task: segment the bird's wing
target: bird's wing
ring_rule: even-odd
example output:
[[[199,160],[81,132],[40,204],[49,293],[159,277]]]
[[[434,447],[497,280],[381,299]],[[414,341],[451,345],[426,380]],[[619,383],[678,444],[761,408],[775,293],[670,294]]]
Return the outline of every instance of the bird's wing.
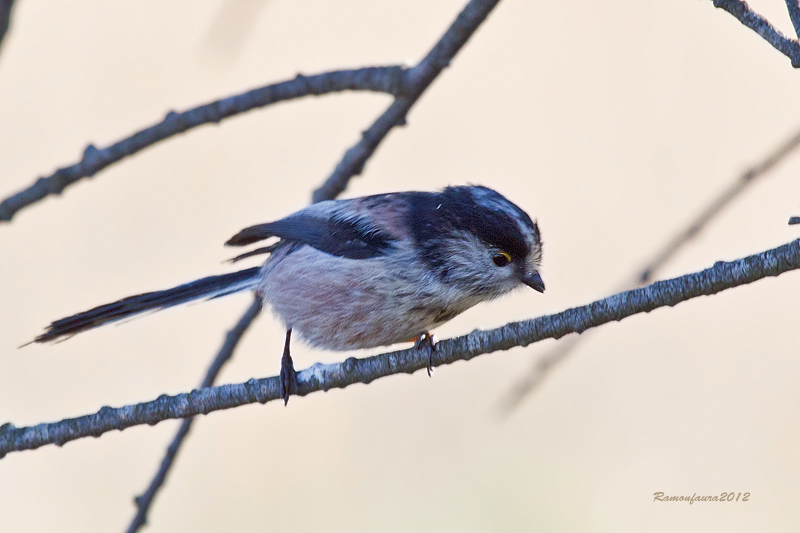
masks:
[[[224,244],[231,246],[245,246],[272,237],[277,237],[284,240],[305,244],[332,255],[353,259],[367,259],[384,255],[393,245],[394,236],[372,223],[364,217],[346,217],[340,213],[322,217],[318,213],[301,211],[278,221],[253,226],[243,229]]]

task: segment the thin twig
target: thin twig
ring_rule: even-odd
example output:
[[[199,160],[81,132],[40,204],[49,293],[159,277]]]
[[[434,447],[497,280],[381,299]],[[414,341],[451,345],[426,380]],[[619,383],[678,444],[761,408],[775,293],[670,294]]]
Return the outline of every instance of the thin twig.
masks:
[[[499,0],[473,0],[468,3],[442,37],[421,62],[406,72],[404,76],[404,93],[396,98],[383,114],[362,134],[362,138],[346,152],[344,157],[324,184],[313,193],[314,202],[334,197],[344,191],[353,175],[360,175],[366,162],[390,130],[397,126],[406,125],[406,115],[422,94],[455,56],[499,2]]]
[[[2,49],[2,44],[7,34],[10,25],[11,15],[14,4],[14,0],[0,0],[0,49]]]
[[[148,512],[157,492],[162,486],[184,440],[191,428],[194,417],[183,419],[178,432],[169,447],[157,473],[145,492],[140,496],[134,499],[137,511],[128,529],[128,533],[134,533],[146,524]],[[237,345],[252,322],[258,315],[262,308],[262,300],[257,295],[252,304],[238,322],[226,335],[224,343],[209,368],[199,388],[208,388],[213,386],[223,366],[230,360]]]
[[[763,161],[744,172],[727,188],[705,207],[688,226],[672,238],[664,247],[642,270],[638,280],[639,285],[649,282],[655,273],[683,247],[694,239],[708,224],[760,177],[766,174],[773,169],[800,146],[800,131],[797,131],[794,135],[766,157]]]
[[[0,202],[0,221],[10,221],[18,211],[51,195],[61,194],[65,188],[84,178],[93,176],[101,170],[163,140],[204,124],[217,123],[224,119],[276,103],[311,95],[318,95],[355,90],[387,93],[396,96],[403,94],[404,75],[405,69],[399,66],[388,66],[335,71],[311,76],[298,75],[295,79],[258,88],[244,93],[205,104],[180,113],[170,111],[161,122],[141,130],[105,148],[99,149],[90,144],[86,148],[80,161],[70,166],[59,169],[50,176],[40,178],[30,186]]]
[[[560,363],[576,348],[579,343],[589,337],[593,331],[588,331],[581,335],[568,337],[559,341],[554,348],[541,357],[537,359],[532,369],[510,389],[500,401],[499,414],[504,417],[510,415],[530,393],[539,387],[554,368]]]
[[[774,27],[767,19],[751,10],[747,3],[741,0],[713,0],[713,5],[728,12],[736,18],[744,25],[756,32],[776,49],[785,55],[790,58],[792,66],[796,68],[800,68],[800,41],[788,38],[781,32]]]
[[[328,365],[316,364],[298,374],[298,396],[304,396],[314,392],[346,387],[355,383],[370,383],[379,378],[402,373],[412,373],[428,367],[431,355],[433,367],[473,358],[483,354],[529,344],[550,338],[558,338],[662,307],[673,306],[690,299],[716,293],[800,268],[800,238],[782,246],[730,262],[718,262],[708,269],[617,294],[581,307],[569,309],[560,313],[508,324],[497,329],[485,331],[476,330],[466,336],[440,341],[433,353],[413,348],[360,359],[352,357],[340,363]],[[258,402],[262,404],[282,397],[278,376],[241,383],[202,389],[173,396],[164,395],[152,401],[118,408],[104,407],[94,414],[30,427],[16,428],[11,424],[0,425],[0,457],[11,452],[34,449],[51,444],[61,445],[74,440],[143,424],[153,425],[168,419],[184,418]]]
[[[790,18],[794,27],[796,35],[800,38],[800,0],[786,0],[786,3]]]
[[[762,161],[743,173],[705,207],[691,223],[673,237],[647,264],[640,272],[622,285],[618,290],[624,290],[648,283],[662,267],[690,242],[735,199],[741,195],[756,179],[765,175],[800,146],[800,130]],[[554,349],[538,358],[528,375],[515,384],[501,401],[501,413],[508,415],[521,404],[522,400],[533,392],[544,381],[544,375],[552,370],[591,335],[583,335],[561,341]]]

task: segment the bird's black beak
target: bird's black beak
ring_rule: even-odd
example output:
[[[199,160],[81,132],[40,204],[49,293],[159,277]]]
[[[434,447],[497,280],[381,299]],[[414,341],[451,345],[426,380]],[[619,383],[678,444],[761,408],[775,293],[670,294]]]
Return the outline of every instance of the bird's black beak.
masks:
[[[521,281],[530,287],[538,292],[543,293],[545,290],[545,286],[543,281],[538,271],[533,273],[526,273],[521,277]]]

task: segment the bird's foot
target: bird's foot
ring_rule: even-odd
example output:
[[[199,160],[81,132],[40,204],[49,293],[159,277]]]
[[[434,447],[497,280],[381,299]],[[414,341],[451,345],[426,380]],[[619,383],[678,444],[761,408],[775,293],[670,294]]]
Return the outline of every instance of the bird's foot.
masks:
[[[294,368],[292,359],[290,355],[289,344],[290,346],[291,328],[286,333],[286,340],[283,355],[281,360],[280,381],[281,394],[285,404],[287,406],[290,394],[297,394],[298,384],[297,373]]]
[[[428,355],[427,373],[430,378],[433,366],[432,356],[436,349],[435,339],[431,333],[426,331],[420,334],[415,340],[415,348],[419,350],[423,349],[427,349]]]

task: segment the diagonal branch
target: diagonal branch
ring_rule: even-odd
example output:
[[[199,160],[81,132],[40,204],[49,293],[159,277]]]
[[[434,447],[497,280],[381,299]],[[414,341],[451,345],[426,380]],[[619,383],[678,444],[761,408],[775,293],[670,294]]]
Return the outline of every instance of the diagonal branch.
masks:
[[[14,4],[14,0],[0,0],[0,45],[1,47],[10,25],[11,15]]]
[[[145,492],[140,496],[134,499],[137,511],[127,531],[133,533],[137,531],[146,524],[148,511],[158,491],[162,486],[184,440],[191,428],[194,418],[184,418],[178,432],[170,445],[157,473]],[[234,327],[227,334],[223,345],[208,370],[200,386],[202,388],[212,387],[223,366],[230,360],[237,345],[252,322],[258,315],[262,308],[262,301],[257,295],[252,304]]]
[[[591,331],[583,335],[568,337],[557,343],[555,347],[536,360],[531,370],[515,383],[500,400],[498,414],[503,417],[509,416],[522,402],[528,396],[540,386],[557,365],[564,361],[580,343],[590,337]]]
[[[743,173],[704,208],[692,222],[674,236],[647,264],[639,273],[621,286],[619,290],[624,290],[648,283],[662,267],[684,247],[699,235],[701,231],[729,205],[752,185],[759,178],[765,175],[792,153],[800,146],[800,130],[763,160]],[[526,376],[513,386],[501,403],[502,414],[509,414],[532,392],[543,382],[545,375],[571,354],[588,336],[584,335],[563,340],[552,350],[538,359],[534,364],[530,374]]]
[[[101,150],[89,144],[78,163],[60,169],[50,176],[38,179],[34,184],[0,202],[0,221],[10,221],[18,211],[51,195],[60,194],[67,187],[84,178],[93,176],[100,170],[160,141],[200,125],[218,122],[225,118],[281,101],[307,96],[349,90],[364,90],[389,93],[397,97],[384,114],[364,133],[360,142],[350,149],[325,183],[314,194],[315,201],[333,198],[343,191],[352,175],[360,174],[366,161],[392,128],[405,123],[405,116],[425,90],[449,63],[500,0],[471,0],[428,55],[414,68],[406,70],[399,66],[366,68],[331,72],[308,77],[298,75],[296,79],[267,86],[197,107],[182,113],[169,112],[160,123],[142,130]]]
[[[497,329],[485,331],[476,330],[467,335],[439,342],[432,356],[433,366],[439,366],[473,358],[483,354],[529,344],[550,338],[558,338],[662,307],[671,306],[696,297],[715,294],[728,289],[800,268],[800,238],[780,247],[730,262],[718,262],[708,269],[617,294],[581,307],[572,308],[557,314],[508,324]],[[16,428],[11,423],[0,426],[0,457],[10,452],[34,449],[50,444],[62,445],[71,441],[143,424],[154,425],[163,420],[189,417],[257,402],[264,403],[282,398],[278,378],[274,376],[241,383],[201,389],[174,396],[163,395],[153,401],[118,408],[104,407],[94,414],[30,427]],[[346,387],[355,383],[370,383],[379,378],[401,373],[411,373],[428,367],[428,351],[412,348],[360,359],[352,357],[340,363],[328,365],[317,364],[299,373],[298,395],[304,396],[314,392]]]
[[[382,92],[397,96],[404,93],[404,68],[399,66],[388,66],[335,71],[309,76],[299,75],[292,80],[269,85],[196,107],[180,113],[170,111],[161,122],[141,130],[105,148],[99,149],[90,144],[85,150],[80,161],[70,166],[59,169],[50,176],[41,178],[25,189],[0,202],[0,221],[10,221],[18,211],[51,195],[61,194],[65,188],[84,178],[90,177],[109,166],[127,157],[168,138],[205,124],[217,123],[224,119],[280,102],[312,95],[320,95],[345,91],[363,91]]]
[[[800,41],[787,37],[773,26],[767,19],[751,10],[748,4],[741,0],[713,0],[713,5],[728,12],[736,18],[743,24],[757,33],[779,51],[790,58],[793,67],[800,68]],[[790,15],[793,9],[790,7]]]
[[[766,174],[793,152],[800,146],[800,130],[758,164],[741,174],[736,181],[723,191],[684,229],[671,240],[664,247],[644,268],[639,276],[638,284],[644,284],[652,279],[654,272],[658,270],[684,246],[690,242],[721,212],[752,185],[757,179]]]
[[[800,39],[800,0],[786,0],[787,9],[794,28],[796,34]]]
[[[324,184],[313,193],[313,201],[316,202],[335,197],[345,190],[352,176],[361,174],[365,164],[385,137],[394,127],[405,125],[406,115],[422,94],[462,48],[500,0],[471,0],[441,38],[422,61],[404,74],[404,90],[387,109],[362,135],[361,140],[347,151],[344,157]]]
[[[652,279],[654,273],[662,267],[668,261],[673,258],[678,251],[691,241],[718,215],[754,183],[757,179],[766,174],[798,148],[800,144],[800,130],[791,137],[762,161],[740,175],[738,179],[707,205],[690,224],[668,242],[664,247],[644,268],[639,276],[638,284],[646,283]]]

